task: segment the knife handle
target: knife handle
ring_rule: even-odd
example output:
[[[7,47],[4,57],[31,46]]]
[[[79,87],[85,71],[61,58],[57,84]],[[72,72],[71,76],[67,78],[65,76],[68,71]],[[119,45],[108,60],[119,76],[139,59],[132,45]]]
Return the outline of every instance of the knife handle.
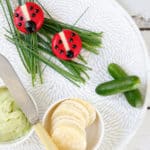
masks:
[[[48,133],[45,129],[41,123],[38,123],[33,126],[33,127],[36,133],[40,139],[40,140],[44,146],[45,146],[46,150],[58,150],[57,146],[55,144],[51,138]]]

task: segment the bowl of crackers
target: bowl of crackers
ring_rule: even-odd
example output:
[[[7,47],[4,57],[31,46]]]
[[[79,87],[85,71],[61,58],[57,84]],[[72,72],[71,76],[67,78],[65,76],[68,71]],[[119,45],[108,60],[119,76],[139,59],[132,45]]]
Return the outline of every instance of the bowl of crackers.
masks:
[[[84,100],[76,98],[70,98],[68,99],[61,100],[50,106],[50,107],[47,111],[44,116],[43,123],[44,126],[47,131],[52,138],[53,142],[57,145],[58,149],[63,150],[97,150],[98,148],[101,144],[103,138],[104,132],[104,125],[102,117],[100,114],[93,105]]]

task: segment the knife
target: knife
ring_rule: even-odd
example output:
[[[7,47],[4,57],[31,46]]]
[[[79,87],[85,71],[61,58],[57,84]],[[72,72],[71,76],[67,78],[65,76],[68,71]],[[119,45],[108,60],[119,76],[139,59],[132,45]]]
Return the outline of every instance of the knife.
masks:
[[[45,129],[39,121],[39,117],[38,112],[36,105],[31,97],[27,92],[24,87],[19,78],[14,70],[12,66],[9,62],[4,56],[0,54],[0,76],[6,85],[9,90],[11,94],[14,98],[19,107],[20,107],[26,116],[33,127],[35,131],[39,137],[41,141],[45,146],[46,150],[58,150],[57,146],[55,144]]]

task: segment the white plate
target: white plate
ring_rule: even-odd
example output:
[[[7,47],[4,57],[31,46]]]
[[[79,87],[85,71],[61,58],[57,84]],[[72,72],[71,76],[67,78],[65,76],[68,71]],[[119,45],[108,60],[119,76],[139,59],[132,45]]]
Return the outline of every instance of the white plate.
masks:
[[[6,26],[6,22],[0,8],[0,53],[4,54],[9,59],[24,85],[29,92],[35,99],[39,108],[40,118],[42,119],[44,113],[50,104],[60,99],[64,99],[70,97],[79,97],[91,102],[97,108],[104,119],[105,132],[102,144],[99,150],[114,150],[126,144],[133,135],[140,124],[145,111],[144,107],[140,109],[135,109],[130,106],[129,105],[122,94],[108,97],[102,97],[95,94],[95,87],[100,83],[112,79],[106,70],[109,63],[114,62],[120,64],[130,74],[137,74],[141,79],[142,83],[141,90],[144,96],[146,94],[147,72],[147,51],[139,31],[127,13],[115,2],[111,0],[41,0],[42,3],[52,15],[59,19],[68,23],[73,24],[76,20],[88,6],[89,10],[79,22],[78,26],[86,28],[91,30],[104,32],[103,45],[104,48],[100,49],[100,56],[91,55],[88,59],[89,65],[93,67],[93,71],[89,73],[91,79],[85,85],[80,88],[74,86],[60,75],[48,67],[44,74],[44,84],[42,85],[37,84],[35,88],[32,87],[30,77],[25,70],[21,62],[15,47],[6,40],[3,35],[5,32],[2,26]],[[39,142],[37,137],[34,135],[22,145],[17,145],[14,147],[6,148],[3,150],[42,150],[43,148]]]

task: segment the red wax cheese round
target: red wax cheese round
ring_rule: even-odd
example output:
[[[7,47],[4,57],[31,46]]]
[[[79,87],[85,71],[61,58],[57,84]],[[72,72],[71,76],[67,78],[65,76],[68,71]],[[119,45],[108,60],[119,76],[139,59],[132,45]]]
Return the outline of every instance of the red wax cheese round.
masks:
[[[26,2],[24,5],[20,6],[17,7],[14,13],[14,23],[17,29],[22,32],[25,33],[32,33],[38,31],[42,26],[44,22],[44,15],[43,11],[40,6],[33,2]]]
[[[71,30],[66,29],[62,31],[54,35],[54,36],[52,40],[52,50],[55,55],[60,59],[65,60],[71,60],[79,55],[80,52],[82,48],[82,42],[80,36],[78,34]]]

